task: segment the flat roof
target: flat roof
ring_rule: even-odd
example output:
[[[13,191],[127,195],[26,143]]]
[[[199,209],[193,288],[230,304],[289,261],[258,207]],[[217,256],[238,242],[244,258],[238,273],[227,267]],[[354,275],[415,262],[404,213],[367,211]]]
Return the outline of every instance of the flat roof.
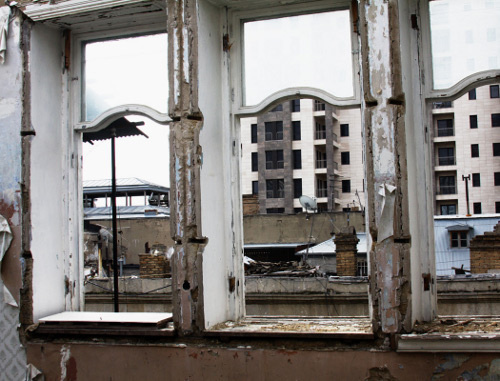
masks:
[[[144,195],[144,192],[151,193],[168,194],[171,188],[156,184],[137,178],[121,178],[116,180],[116,186],[117,194],[122,196],[126,194],[130,196],[140,196]],[[111,195],[111,179],[103,179],[101,180],[87,180],[83,181],[83,192],[84,196],[103,197]]]

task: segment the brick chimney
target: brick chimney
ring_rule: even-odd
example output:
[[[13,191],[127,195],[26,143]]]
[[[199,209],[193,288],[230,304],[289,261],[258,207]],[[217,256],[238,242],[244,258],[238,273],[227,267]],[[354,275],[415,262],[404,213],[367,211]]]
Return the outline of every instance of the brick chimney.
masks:
[[[356,276],[357,268],[357,260],[356,256],[357,252],[357,244],[359,240],[356,235],[355,227],[349,226],[342,229],[342,231],[335,236],[334,240],[336,248],[337,276]]]
[[[471,240],[470,245],[471,273],[486,273],[490,270],[497,270],[494,272],[500,272],[500,224],[497,224],[492,232],[485,232],[484,235],[480,235],[476,236]]]

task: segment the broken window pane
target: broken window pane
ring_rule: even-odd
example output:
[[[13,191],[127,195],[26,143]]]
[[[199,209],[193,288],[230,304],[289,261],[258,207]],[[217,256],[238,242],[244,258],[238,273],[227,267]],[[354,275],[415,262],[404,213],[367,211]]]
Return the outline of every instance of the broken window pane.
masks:
[[[268,96],[278,91],[292,87],[311,87],[324,90],[338,97],[353,97],[353,67],[350,22],[349,10],[341,11],[327,12],[280,18],[245,22],[244,31],[244,105],[251,105],[257,104]]]
[[[167,112],[168,88],[167,55],[167,35],[164,33],[151,35],[93,42],[89,42],[84,45],[84,100],[82,118],[87,121],[92,120],[107,109],[124,104],[139,104],[146,105],[161,112]]]
[[[474,2],[471,7],[463,7],[467,4],[467,0],[439,0],[429,2],[432,53],[433,71],[433,88],[438,89],[444,89],[450,87],[464,78],[476,72],[493,69],[499,69],[500,41],[494,37],[500,15],[500,2],[489,3],[483,0]]]

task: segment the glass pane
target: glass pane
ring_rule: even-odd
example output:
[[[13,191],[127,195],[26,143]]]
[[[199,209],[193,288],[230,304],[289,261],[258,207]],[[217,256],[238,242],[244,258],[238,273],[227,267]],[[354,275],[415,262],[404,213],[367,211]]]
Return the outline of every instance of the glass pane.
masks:
[[[431,33],[434,88],[439,89],[448,88],[467,76],[480,71],[500,68],[500,31],[499,27],[500,13],[500,1],[477,0],[471,3],[470,0],[440,0],[429,2]]]
[[[244,60],[245,74],[244,83],[245,87],[244,96],[246,105],[253,105],[258,103],[275,92],[292,87],[312,87],[324,90],[338,97],[349,97],[353,95],[353,68],[349,10],[346,10],[248,22],[244,23]]]
[[[88,121],[92,120],[104,111],[115,106],[126,104],[140,104],[149,106],[161,112],[167,112],[168,88],[167,51],[167,34],[161,34],[86,43],[85,48],[85,89],[83,113],[83,118]]]

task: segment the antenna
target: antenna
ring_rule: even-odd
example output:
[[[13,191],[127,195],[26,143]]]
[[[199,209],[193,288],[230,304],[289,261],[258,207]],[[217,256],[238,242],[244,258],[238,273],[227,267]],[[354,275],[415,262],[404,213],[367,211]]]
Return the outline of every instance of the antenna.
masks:
[[[314,213],[317,211],[317,204],[316,200],[311,197],[305,195],[301,195],[299,198],[299,201],[302,207],[308,212],[310,211]]]

